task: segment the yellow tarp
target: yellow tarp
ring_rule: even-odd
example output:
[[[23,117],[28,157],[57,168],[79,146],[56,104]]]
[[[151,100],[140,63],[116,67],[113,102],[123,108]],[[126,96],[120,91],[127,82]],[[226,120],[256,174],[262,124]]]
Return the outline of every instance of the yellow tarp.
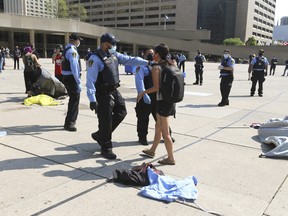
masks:
[[[24,101],[24,105],[29,106],[31,106],[33,104],[38,104],[44,106],[54,106],[59,104],[60,103],[56,101],[51,97],[49,96],[44,94],[40,94],[40,95],[30,97],[25,99]]]

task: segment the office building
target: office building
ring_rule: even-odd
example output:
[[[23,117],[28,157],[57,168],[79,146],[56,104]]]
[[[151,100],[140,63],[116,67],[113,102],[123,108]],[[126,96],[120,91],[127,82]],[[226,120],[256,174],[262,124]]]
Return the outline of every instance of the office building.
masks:
[[[115,0],[99,0],[95,1],[85,0],[66,0],[70,4],[80,3],[86,8],[88,17],[87,22],[103,26],[128,29],[135,28],[163,30],[187,30],[204,29],[211,30],[211,39],[209,42],[221,44],[225,38],[238,37],[245,42],[249,37],[254,36],[260,45],[271,44],[273,32],[276,0],[180,0]]]
[[[45,17],[54,17],[55,11],[56,9],[57,11],[58,1],[56,0],[51,0],[53,1],[47,0],[0,0],[0,11],[1,9],[1,1],[3,5],[3,12],[6,13],[16,14],[28,16]]]
[[[288,25],[288,16],[284,16],[286,17],[282,17],[280,23],[281,26]]]

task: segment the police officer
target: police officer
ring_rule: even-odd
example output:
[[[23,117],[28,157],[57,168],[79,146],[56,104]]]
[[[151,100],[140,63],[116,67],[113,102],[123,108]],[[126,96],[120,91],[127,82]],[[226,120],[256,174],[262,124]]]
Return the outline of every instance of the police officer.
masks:
[[[230,50],[226,49],[224,52],[223,57],[221,63],[218,67],[218,68],[220,71],[220,76],[221,80],[220,84],[220,88],[222,99],[218,106],[222,106],[229,105],[229,101],[228,99],[232,85],[234,78],[234,74],[233,76],[234,70],[235,60],[231,57],[230,52]]]
[[[286,60],[285,62],[285,66],[286,65],[283,73],[282,76],[285,76],[286,70],[288,70],[288,60]],[[288,74],[287,75],[288,77]]]
[[[201,54],[200,50],[197,51],[197,56],[195,58],[195,63],[194,65],[195,69],[195,73],[196,81],[192,84],[194,85],[198,85],[198,84],[202,85],[203,81],[203,69],[204,67],[203,62],[206,61],[205,56]]]
[[[69,37],[69,43],[66,45],[62,55],[62,76],[63,82],[66,88],[69,97],[68,108],[67,114],[65,119],[64,128],[65,130],[74,132],[77,131],[76,125],[76,121],[78,116],[79,109],[80,93],[82,89],[81,84],[81,68],[80,57],[77,51],[77,46],[78,48],[82,39],[77,33],[72,33]]]
[[[268,68],[269,63],[266,57],[263,56],[264,52],[263,48],[262,50],[261,48],[258,53],[258,56],[253,59],[250,64],[249,69],[249,73],[253,72],[252,73],[252,78],[251,76],[252,85],[251,89],[250,96],[254,96],[257,82],[259,82],[258,93],[258,94],[261,98],[263,95],[263,83],[265,80],[265,76],[267,76]]]
[[[100,41],[100,46],[90,57],[88,61],[87,76],[86,86],[87,88],[87,93],[90,103],[90,109],[95,111],[97,114],[99,124],[98,125],[98,131],[91,134],[93,139],[101,146],[101,155],[108,159],[116,159],[117,157],[112,150],[113,146],[111,140],[113,132],[126,116],[127,112],[124,99],[117,88],[120,86],[119,73],[118,68],[119,64],[128,65],[148,65],[150,62],[139,57],[133,57],[121,54],[116,51],[116,44],[118,41],[113,34],[107,33],[101,36]]]
[[[274,55],[273,58],[272,57],[270,64],[271,62],[270,71],[269,75],[273,75],[274,77],[276,66],[278,61],[276,57]],[[273,74],[272,72],[273,70]]]

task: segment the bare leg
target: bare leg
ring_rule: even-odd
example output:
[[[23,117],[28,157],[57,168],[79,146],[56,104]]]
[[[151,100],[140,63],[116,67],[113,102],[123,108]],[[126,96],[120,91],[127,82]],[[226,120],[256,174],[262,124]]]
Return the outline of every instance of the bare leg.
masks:
[[[169,131],[169,117],[164,117],[159,115],[159,120],[162,133],[164,140],[165,147],[168,155],[168,158],[166,158],[170,161],[176,161],[174,160],[173,151],[173,145],[171,137]],[[158,118],[157,119],[158,121]]]

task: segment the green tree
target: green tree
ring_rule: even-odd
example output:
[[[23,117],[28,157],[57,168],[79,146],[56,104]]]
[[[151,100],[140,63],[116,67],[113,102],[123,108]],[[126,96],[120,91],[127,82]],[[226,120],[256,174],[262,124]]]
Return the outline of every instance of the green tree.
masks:
[[[86,21],[87,17],[87,12],[85,8],[82,4],[78,3],[79,4],[70,4],[68,5],[69,11],[68,10],[69,14],[69,18],[76,19],[78,19],[82,21]]]
[[[66,0],[49,0],[46,5],[47,11],[49,11],[54,14],[55,17],[58,18],[68,18],[68,8],[66,2]]]
[[[246,46],[253,46],[257,45],[257,43],[256,39],[252,36],[253,37],[249,37],[247,41],[245,42]]]
[[[245,45],[243,41],[242,42],[240,38],[228,38],[224,40],[223,43],[225,45],[240,46],[241,46]]]

